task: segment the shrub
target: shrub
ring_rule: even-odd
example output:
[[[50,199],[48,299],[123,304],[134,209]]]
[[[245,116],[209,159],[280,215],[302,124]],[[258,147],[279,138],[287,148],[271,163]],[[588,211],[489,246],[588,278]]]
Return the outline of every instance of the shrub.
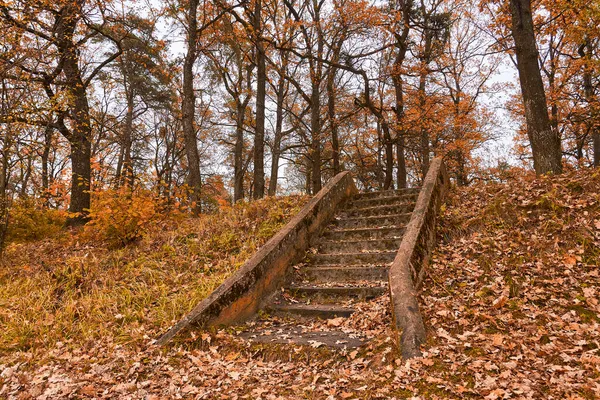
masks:
[[[23,242],[37,240],[55,236],[60,232],[66,221],[67,212],[62,210],[46,209],[43,208],[33,200],[18,200],[11,205],[9,212],[7,237],[8,241],[17,242]]]
[[[152,224],[162,219],[166,208],[163,201],[155,197],[151,191],[143,189],[131,190],[127,188],[105,190],[94,193],[91,210],[89,215],[90,219],[83,232],[83,236],[93,240],[102,240],[113,246],[124,246],[142,238]]]

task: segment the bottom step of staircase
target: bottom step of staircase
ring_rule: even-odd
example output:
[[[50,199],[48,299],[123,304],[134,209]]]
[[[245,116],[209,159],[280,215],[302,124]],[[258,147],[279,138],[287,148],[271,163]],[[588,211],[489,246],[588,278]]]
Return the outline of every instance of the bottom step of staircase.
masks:
[[[338,348],[357,348],[365,344],[364,340],[341,331],[305,331],[301,328],[290,326],[280,327],[263,328],[257,330],[241,332],[238,336],[251,342],[260,343],[290,344],[305,345],[317,348],[322,346]]]
[[[325,319],[340,317],[349,317],[354,312],[354,308],[350,308],[333,305],[319,304],[274,304],[267,308],[267,312],[282,314],[292,314],[310,317],[315,317]]]

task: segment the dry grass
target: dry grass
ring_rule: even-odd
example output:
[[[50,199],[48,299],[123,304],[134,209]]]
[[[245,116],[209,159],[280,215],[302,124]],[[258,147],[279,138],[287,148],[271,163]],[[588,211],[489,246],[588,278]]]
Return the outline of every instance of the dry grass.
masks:
[[[8,245],[3,258],[0,276],[0,355],[26,350],[35,351],[48,349],[58,342],[69,343],[77,347],[91,345],[100,338],[111,338],[115,343],[128,344],[138,343],[164,330],[206,296],[234,271],[298,211],[308,198],[301,196],[269,198],[257,202],[240,204],[216,214],[186,219],[167,219],[153,225],[149,233],[138,243],[118,249],[112,249],[104,243],[90,241],[87,236],[77,232],[62,231],[42,240],[14,242]]]

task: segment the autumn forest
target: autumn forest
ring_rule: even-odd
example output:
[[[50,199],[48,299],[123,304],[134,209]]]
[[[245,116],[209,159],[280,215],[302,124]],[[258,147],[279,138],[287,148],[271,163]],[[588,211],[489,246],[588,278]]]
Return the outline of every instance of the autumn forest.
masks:
[[[188,398],[420,398],[509,398],[529,394],[536,398],[594,398],[600,391],[592,382],[600,376],[597,334],[600,312],[597,300],[600,225],[600,1],[575,0],[0,0],[0,310],[0,397],[15,398],[125,398],[172,398],[175,394]],[[392,342],[389,300],[377,300],[358,310],[369,318],[332,319],[319,329],[366,333],[373,344],[325,356],[319,342],[304,353],[240,346],[220,330],[178,337],[168,354],[144,346],[165,332],[224,282],[313,199],[346,171],[354,183],[342,189],[359,197],[325,205],[338,213],[332,227],[314,232],[332,238],[316,250],[302,249],[312,261],[352,255],[345,264],[372,266],[384,258],[394,269],[396,252],[410,224],[432,228],[427,237],[441,244],[418,259],[440,274],[420,273],[418,299],[430,340],[417,364],[404,364]],[[270,386],[273,397],[255,393],[260,374],[268,379],[296,379],[297,387]],[[565,369],[535,366],[537,361],[571,345],[575,349],[562,359]],[[112,371],[76,385],[75,376],[92,364]],[[417,201],[431,204],[420,225],[414,223]],[[381,288],[369,283],[360,293],[388,292],[386,269]],[[183,371],[210,369],[201,383],[183,375]],[[519,342],[530,367],[517,373]],[[40,368],[56,379],[30,384]],[[139,376],[161,372],[144,387]],[[547,374],[563,374],[558,390]],[[425,383],[415,378],[415,370],[434,379]],[[419,192],[431,175],[431,193]],[[81,370],[65,366],[75,357]],[[13,397],[26,387],[31,397]],[[530,392],[518,385],[531,378]],[[309,369],[314,360],[326,373]],[[446,363],[452,363],[452,379],[446,374]],[[135,360],[123,368],[117,360]],[[576,332],[565,339],[564,328]]]
[[[561,171],[561,161],[576,167],[599,163],[598,93],[599,9],[583,2],[533,2],[512,2],[408,1],[373,3],[353,1],[247,2],[238,3],[161,1],[146,4],[118,1],[3,2],[1,6],[2,42],[2,162],[1,203],[5,221],[11,204],[27,199],[37,206],[70,210],[72,223],[84,222],[95,197],[109,190],[115,197],[137,189],[198,213],[213,210],[219,201],[229,203],[289,191],[317,192],[328,178],[343,170],[351,170],[364,189],[416,186],[434,155],[444,156],[454,180],[463,186],[490,173],[489,155],[481,151],[488,142],[512,137],[497,118],[510,118],[516,131],[512,159],[543,173]],[[497,79],[498,74],[517,66],[523,97],[514,79]],[[491,167],[505,168],[510,160],[504,158]],[[504,93],[511,94],[504,103],[497,100]]]

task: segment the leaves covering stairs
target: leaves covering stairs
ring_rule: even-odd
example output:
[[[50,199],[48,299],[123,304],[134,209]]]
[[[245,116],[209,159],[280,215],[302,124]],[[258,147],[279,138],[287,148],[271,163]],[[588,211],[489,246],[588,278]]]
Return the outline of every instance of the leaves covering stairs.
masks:
[[[358,347],[364,343],[365,337],[361,332],[344,328],[344,321],[352,316],[360,318],[362,310],[388,291],[388,271],[398,251],[406,225],[411,217],[419,191],[415,189],[392,190],[357,194],[340,209],[331,223],[315,242],[316,246],[308,251],[305,260],[291,268],[286,286],[271,299],[255,321],[250,322],[239,335],[252,342],[271,343],[289,343],[347,348]]]

